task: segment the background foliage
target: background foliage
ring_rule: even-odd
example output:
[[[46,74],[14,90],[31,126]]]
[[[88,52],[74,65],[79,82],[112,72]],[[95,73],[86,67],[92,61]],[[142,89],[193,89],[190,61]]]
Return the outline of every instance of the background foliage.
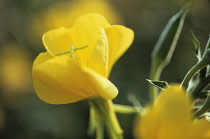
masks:
[[[79,9],[81,8],[72,2],[77,1],[69,0],[0,0],[0,138],[5,139],[50,139],[54,138],[59,139],[76,139],[92,138],[87,136],[87,132],[89,113],[89,108],[86,101],[63,105],[50,105],[43,102],[37,97],[32,87],[31,74],[31,67],[34,59],[40,52],[45,51],[41,42],[40,29],[37,25],[44,25],[53,24],[56,19],[49,18],[45,14],[53,8],[59,12],[57,5],[67,7],[71,8],[73,4]],[[176,13],[185,2],[181,0],[173,0],[169,1],[165,0],[156,1],[148,0],[104,0],[110,3],[117,14],[119,19],[110,21],[113,23],[120,23],[134,30],[135,34],[135,39],[132,46],[113,68],[110,79],[118,88],[120,93],[114,101],[116,103],[131,105],[127,97],[129,94],[133,94],[139,98],[145,106],[148,98],[148,84],[146,80],[149,76],[150,63],[151,57],[151,52],[160,34],[170,17]],[[202,49],[204,49],[208,39],[210,31],[210,15],[210,0],[192,0],[192,6],[188,15],[181,35],[171,63],[164,70],[161,79],[170,82],[181,82],[185,74],[196,61],[195,51],[190,38],[190,30],[192,29],[194,33],[201,43]],[[119,119],[125,134],[125,139],[132,139],[132,127],[134,115],[125,115],[119,114]]]

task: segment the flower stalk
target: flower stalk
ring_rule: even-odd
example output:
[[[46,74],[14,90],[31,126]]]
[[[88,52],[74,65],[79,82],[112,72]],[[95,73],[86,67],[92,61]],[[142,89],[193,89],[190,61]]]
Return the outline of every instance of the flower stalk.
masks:
[[[132,106],[128,106],[124,105],[114,104],[114,108],[115,112],[125,114],[135,114],[140,112],[143,108],[142,107],[134,106],[136,107]]]
[[[90,125],[93,126],[88,128],[91,129],[95,128],[96,134],[96,138],[98,139],[102,139],[103,137],[102,133],[103,127],[102,128],[103,124],[107,130],[107,131],[109,135],[110,139],[123,139],[123,131],[120,126],[118,121],[116,115],[113,105],[112,101],[111,100],[107,100],[102,98],[95,98],[97,99],[93,99],[89,100],[89,103],[91,107],[91,109],[94,109],[94,112],[90,115],[90,119],[93,119],[90,121]],[[93,118],[91,118],[91,117],[95,117],[95,122]],[[93,125],[94,124],[96,125]]]

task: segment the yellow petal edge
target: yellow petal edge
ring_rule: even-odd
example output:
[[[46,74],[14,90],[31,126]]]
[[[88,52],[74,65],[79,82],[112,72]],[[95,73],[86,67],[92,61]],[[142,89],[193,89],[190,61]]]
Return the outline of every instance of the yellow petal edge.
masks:
[[[155,102],[154,106],[151,106],[144,111],[137,119],[136,123],[135,124],[134,134],[136,138],[137,139],[209,139],[210,137],[209,135],[207,138],[207,134],[210,128],[210,124],[207,126],[203,124],[194,124],[191,109],[191,99],[186,95],[186,91],[179,86],[181,85],[171,85],[170,88],[167,88],[163,91],[161,91],[156,101]]]

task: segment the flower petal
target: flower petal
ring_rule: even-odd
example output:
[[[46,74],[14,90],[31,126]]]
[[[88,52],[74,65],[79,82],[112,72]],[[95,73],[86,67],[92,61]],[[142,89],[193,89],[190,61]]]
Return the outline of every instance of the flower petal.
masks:
[[[88,44],[92,42],[93,42],[95,43],[98,39],[98,37],[101,31],[101,28],[104,28],[110,26],[110,25],[105,18],[101,15],[94,13],[90,13],[92,14],[86,14],[82,16],[79,17],[75,22],[72,28],[76,29],[74,31],[73,37],[75,41],[76,39],[78,43],[81,43],[78,45],[87,45],[87,42],[89,42]]]
[[[39,97],[44,101],[48,103],[55,104],[62,104],[74,102],[87,98],[92,97],[98,96],[93,89],[91,84],[88,79],[86,74],[82,69],[81,67],[76,60],[71,58],[67,55],[63,55],[59,56],[46,60],[42,62],[46,57],[46,53],[41,53],[36,59],[34,63],[33,70],[33,79],[34,87]]]
[[[102,29],[97,43],[95,46],[91,56],[90,55],[90,59],[88,61],[88,67],[89,67],[99,74],[104,77],[107,77],[108,61],[108,42],[107,37],[105,33],[104,29]]]
[[[75,21],[73,27],[68,29],[64,28],[59,29],[50,31],[43,35],[43,42],[45,46],[46,49],[53,55],[70,49],[73,42],[75,45],[75,47],[80,47],[88,45],[89,46],[82,51],[78,51],[76,52],[78,57],[82,57],[81,60],[82,63],[85,63],[90,55],[91,51],[92,53],[93,48],[97,41],[100,33],[101,29],[110,25],[103,16],[102,16],[98,14],[92,14],[94,13],[90,14],[86,14],[82,16],[81,16],[76,20]]]
[[[182,138],[189,139],[190,133],[189,131],[191,131],[192,127],[191,106],[190,107],[191,101],[187,95],[186,97],[185,90],[181,89],[179,85],[172,85],[171,87],[166,89],[160,93],[154,105],[154,107],[149,108],[149,110],[141,117],[140,124],[136,126],[138,131],[139,129],[142,139],[151,139],[149,138],[158,139],[168,138],[173,139]]]
[[[52,30],[44,34],[42,38],[44,45],[47,51],[52,55],[56,55],[58,53],[68,50],[70,50],[71,46],[71,45],[73,42],[70,36],[71,36],[72,29],[63,28],[59,28],[59,29]]]
[[[183,89],[178,85],[173,85],[169,88],[168,88],[161,92],[155,104],[156,113],[160,116],[161,121],[159,127],[156,125],[159,129],[158,128],[159,132],[158,136],[161,138],[170,138],[172,139],[183,138],[187,139],[190,134],[186,131],[190,131],[192,127],[191,105],[191,100],[186,94],[185,90]],[[176,135],[173,134],[176,133]]]
[[[194,139],[194,138],[196,139],[200,138],[198,139],[209,139],[210,137],[210,122],[205,118],[200,118],[202,119],[198,119],[193,122],[193,126],[192,137]]]
[[[80,56],[81,62],[84,65],[88,64],[87,63],[87,61],[92,54],[92,53],[94,50],[96,44],[97,44],[99,36],[100,36],[101,30],[103,28],[110,26],[110,25],[104,17],[100,15],[95,13],[90,13],[92,14],[87,14],[83,16],[80,16],[75,22],[73,27],[74,31],[72,35],[71,36],[73,40],[77,47],[88,45],[88,47],[81,51],[77,51],[79,52],[77,54],[79,58]]]
[[[55,104],[62,104],[75,102],[83,99],[97,97],[101,96],[107,99],[112,99],[117,95],[118,91],[117,89],[109,80],[87,67],[80,65],[78,59],[73,59],[68,55],[64,55],[58,56],[51,58],[51,56],[47,53],[42,53],[38,56],[34,62],[33,67],[33,82],[35,90],[40,98],[44,101],[48,103]]]
[[[161,112],[161,116],[162,116],[171,122],[173,122],[177,123],[178,118],[179,120],[179,122],[192,122],[191,113],[191,101],[187,95],[186,94],[185,90],[183,89],[178,85],[173,85],[169,88],[166,88],[164,91],[160,92],[160,94],[157,99],[155,103],[155,108],[159,111]],[[179,119],[180,118],[182,119]]]
[[[116,97],[118,93],[118,89],[116,88],[114,84],[111,83],[108,79],[104,77],[92,70],[93,69],[86,68],[86,70],[85,70],[88,74],[87,73],[90,82],[93,84],[94,90],[98,93],[100,94],[98,95],[106,99],[112,99]]]
[[[109,74],[112,68],[112,67],[115,63],[124,53],[130,46],[134,38],[134,32],[130,29],[127,28],[123,26],[117,25],[113,25],[115,26],[112,26],[105,28],[105,32],[106,32],[109,44],[108,43],[109,47],[109,70]]]

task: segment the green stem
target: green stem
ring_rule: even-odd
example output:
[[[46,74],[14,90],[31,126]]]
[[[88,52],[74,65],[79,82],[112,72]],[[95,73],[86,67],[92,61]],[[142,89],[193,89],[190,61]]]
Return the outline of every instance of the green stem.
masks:
[[[107,110],[107,112],[103,113],[107,116],[105,118],[105,123],[107,126],[111,138],[114,139],[123,139],[123,135],[122,137],[123,132],[120,126],[118,121],[114,110],[112,101],[110,100],[104,100],[104,103]]]
[[[127,106],[125,105],[114,104],[114,109],[117,113],[130,114],[139,113],[141,111],[142,107]]]
[[[99,125],[96,131],[96,139],[103,139],[104,134],[104,130],[103,125]],[[102,121],[98,122],[102,124],[103,122]]]
[[[151,70],[150,79],[155,81],[159,80],[161,73],[163,69],[162,65],[161,67],[159,63],[160,62],[153,62],[152,65]],[[153,85],[150,85],[150,98],[152,103],[156,100],[158,93],[158,88]]]
[[[90,100],[91,105],[90,106],[94,107],[94,108],[96,112],[95,114],[102,120],[102,122],[100,121],[96,123],[102,124],[103,123],[104,123],[106,127],[108,133],[110,137],[110,139],[123,139],[123,132],[120,126],[114,110],[113,104],[111,100],[106,100],[102,98],[98,98]],[[96,135],[99,134],[100,136],[100,133],[96,133]],[[102,125],[99,125],[99,126],[100,127]],[[97,129],[96,132],[98,132]],[[99,132],[101,132],[100,130]]]
[[[95,112],[94,107],[91,102],[90,104],[89,102],[90,108],[90,114],[89,121],[88,134],[89,136],[93,136],[95,131],[96,127],[97,124],[95,118],[96,120],[96,116]]]
[[[97,105],[93,105],[95,104],[91,101],[89,101],[90,109],[90,117],[89,122],[88,135],[93,136],[96,131],[96,139],[103,139],[104,133],[103,135],[104,131],[103,133],[104,127],[103,129],[104,123],[104,122],[101,116],[100,115],[100,111],[96,110],[98,109],[98,106]]]

